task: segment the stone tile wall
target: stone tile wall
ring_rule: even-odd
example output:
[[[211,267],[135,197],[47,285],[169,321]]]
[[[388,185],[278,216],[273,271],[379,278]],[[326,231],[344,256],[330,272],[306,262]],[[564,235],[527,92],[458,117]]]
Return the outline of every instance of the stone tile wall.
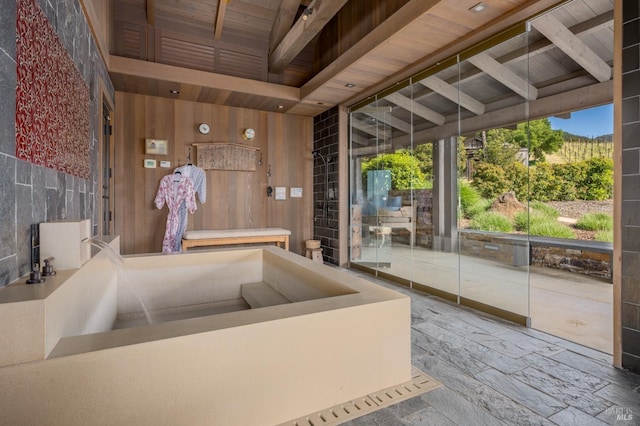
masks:
[[[622,62],[623,74],[622,89],[623,93],[622,110],[622,175],[622,301],[622,366],[640,373],[640,217],[638,213],[640,209],[640,0],[624,0],[623,5],[623,43]]]
[[[313,195],[314,209],[314,239],[320,240],[323,251],[323,258],[325,262],[339,265],[339,201],[338,186],[339,180],[339,139],[338,130],[339,124],[338,106],[314,117],[314,151],[320,153],[314,160]]]
[[[31,225],[46,221],[92,218],[93,234],[97,233],[99,207],[96,203],[98,172],[98,144],[101,128],[100,112],[102,99],[98,82],[102,80],[113,98],[114,91],[108,73],[100,55],[78,0],[37,0],[36,4],[42,9],[90,90],[90,174],[87,180],[16,159],[15,117],[16,113],[16,0],[0,0],[0,171],[0,239],[0,287],[14,281],[30,271],[32,262],[31,244]]]

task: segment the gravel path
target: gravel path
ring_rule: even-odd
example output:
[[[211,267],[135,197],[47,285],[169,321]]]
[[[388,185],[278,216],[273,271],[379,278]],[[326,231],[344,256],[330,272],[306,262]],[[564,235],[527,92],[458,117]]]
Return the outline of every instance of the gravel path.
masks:
[[[597,201],[592,201],[579,200],[575,201],[553,201],[545,203],[552,206],[558,210],[560,216],[569,218],[578,219],[586,213],[607,213],[613,215],[613,200]]]

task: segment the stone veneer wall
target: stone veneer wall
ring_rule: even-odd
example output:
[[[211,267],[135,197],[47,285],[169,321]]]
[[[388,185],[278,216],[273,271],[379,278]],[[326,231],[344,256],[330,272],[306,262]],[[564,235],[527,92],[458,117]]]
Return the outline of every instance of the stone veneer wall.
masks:
[[[640,372],[640,214],[640,145],[640,4],[639,0],[624,0],[623,5],[622,99],[622,230],[621,234],[622,256],[621,278],[622,290],[622,334],[622,366],[636,372]]]
[[[313,180],[314,226],[313,238],[321,241],[324,261],[332,264],[339,265],[339,196],[338,192],[339,174],[339,110],[337,106],[322,113],[314,118],[314,151],[318,152],[324,157],[324,161],[319,155],[314,158]],[[327,177],[324,173],[328,173],[328,188],[327,185]]]
[[[98,50],[78,0],[33,0],[44,13],[90,90],[89,121],[90,155],[89,179],[85,179],[27,162],[16,158],[16,18],[17,0],[0,0],[0,171],[0,239],[0,287],[14,281],[31,270],[31,226],[40,222],[70,219],[92,219],[93,235],[97,233],[99,205],[96,200],[98,175],[98,144],[101,128],[101,119],[100,115],[102,98],[98,81],[102,80],[113,98],[114,91],[107,70]]]
[[[489,259],[505,264],[515,266],[524,266],[529,265],[557,269],[589,276],[612,282],[612,248],[606,247],[607,243],[587,241],[555,239],[543,237],[529,237],[519,234],[513,234],[491,233],[466,229],[460,231],[460,254]]]
[[[589,249],[588,245],[585,247],[581,247],[579,241],[576,245],[565,247],[554,247],[542,245],[531,245],[531,265],[536,266],[564,270],[570,272],[582,274],[612,282],[612,250],[609,252],[605,252]]]

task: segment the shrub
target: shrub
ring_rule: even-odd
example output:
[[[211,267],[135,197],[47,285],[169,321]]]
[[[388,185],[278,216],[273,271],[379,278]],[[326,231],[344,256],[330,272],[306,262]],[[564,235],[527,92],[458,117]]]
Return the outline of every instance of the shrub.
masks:
[[[515,192],[517,199],[522,201],[528,199],[529,191],[529,185],[528,187],[529,179],[528,170],[526,166],[519,162],[514,162],[504,167],[505,177],[508,183],[510,190]]]
[[[518,212],[514,217],[514,222],[516,227],[519,231],[526,232],[533,236],[543,236],[557,238],[575,238],[575,234],[571,228],[557,221],[558,214],[556,209],[543,203],[534,202],[529,212]]]
[[[529,221],[530,217],[529,212],[525,211],[520,211],[522,212],[517,212],[514,216],[514,222],[516,230],[520,231],[527,232],[529,227]]]
[[[558,212],[557,209],[552,206],[542,202],[538,201],[530,201],[529,207],[534,210],[550,217],[556,218],[560,216]]]
[[[556,164],[552,165],[554,174],[560,184],[559,191],[557,195],[557,200],[562,201],[569,201],[577,199],[578,195],[578,186],[584,179],[587,168],[585,162],[580,162],[576,163]]]
[[[613,163],[612,159],[606,158],[593,158],[586,161],[586,168],[585,175],[582,181],[576,184],[578,188],[578,198],[585,200],[605,200],[611,198],[613,194]]]
[[[460,181],[460,203],[461,215],[469,219],[475,217],[476,215],[485,211],[490,207],[491,201],[482,198],[478,191],[466,181]]]
[[[471,219],[482,213],[487,211],[491,207],[492,201],[484,198],[480,198],[478,202],[474,204],[467,208],[464,212],[464,217]]]
[[[542,229],[545,224],[552,223],[556,222],[556,218],[546,213],[539,210],[531,209],[529,212],[525,211],[519,212],[514,215],[514,221],[516,229],[523,232],[529,232],[530,228],[535,228]]]
[[[613,218],[611,215],[604,213],[588,213],[579,218],[575,226],[579,229],[591,231],[613,231]]]
[[[533,236],[543,236],[557,238],[563,238],[574,239],[575,235],[574,231],[569,227],[554,220],[549,220],[545,221],[537,222],[530,223],[529,234]]]
[[[507,182],[504,170],[499,166],[484,162],[482,162],[477,164],[473,179],[472,185],[477,189],[484,198],[494,199],[508,190],[508,182]]]
[[[386,189],[420,189],[427,188],[427,180],[420,168],[419,160],[406,151],[397,151],[399,152],[381,154],[362,163],[362,170],[363,184],[367,186],[368,171],[377,170],[389,170],[391,174],[391,188]]]
[[[481,196],[479,192],[465,180],[461,180],[459,183],[459,188],[460,204],[463,211],[465,211],[472,205],[477,203],[481,200]]]
[[[548,163],[540,162],[534,167],[530,167],[530,174],[531,178],[530,189],[530,199],[545,201],[556,200],[558,195],[560,192],[561,184],[557,181],[552,168]]]
[[[600,231],[596,233],[595,238],[596,241],[611,242],[613,242],[613,230],[607,230],[603,231]]]
[[[498,213],[489,211],[478,214],[471,222],[470,228],[479,230],[495,232],[503,232],[507,233],[513,231],[513,226],[508,218]]]

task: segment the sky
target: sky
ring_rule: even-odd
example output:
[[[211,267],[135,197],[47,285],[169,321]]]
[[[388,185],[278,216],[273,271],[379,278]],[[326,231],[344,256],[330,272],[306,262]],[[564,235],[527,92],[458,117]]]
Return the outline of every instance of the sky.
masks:
[[[556,130],[560,129],[578,136],[594,137],[611,134],[613,133],[613,104],[608,104],[602,106],[579,111],[573,112],[570,119],[564,119],[553,117],[549,118],[552,129]]]

